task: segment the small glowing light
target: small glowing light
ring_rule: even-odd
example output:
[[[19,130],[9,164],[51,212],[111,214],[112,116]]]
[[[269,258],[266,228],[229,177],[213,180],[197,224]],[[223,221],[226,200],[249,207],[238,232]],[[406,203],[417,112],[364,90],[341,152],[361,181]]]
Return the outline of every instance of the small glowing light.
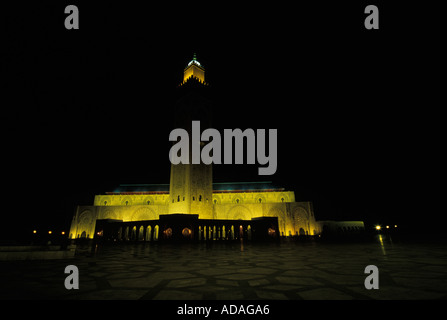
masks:
[[[386,228],[389,229],[389,226],[387,224]]]
[[[64,235],[65,235],[65,231],[62,231],[61,234]]]
[[[375,230],[381,230],[381,226],[379,225],[378,224],[375,228],[377,229]]]
[[[52,234],[52,231],[48,231],[48,234]]]
[[[33,234],[36,234],[37,232],[37,230],[33,230]]]
[[[397,228],[397,225],[394,225],[395,228]]]

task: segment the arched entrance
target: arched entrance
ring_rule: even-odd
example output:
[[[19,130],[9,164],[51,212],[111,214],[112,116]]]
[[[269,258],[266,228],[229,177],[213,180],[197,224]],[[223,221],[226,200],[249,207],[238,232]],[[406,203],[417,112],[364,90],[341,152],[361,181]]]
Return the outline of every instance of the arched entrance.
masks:
[[[151,241],[152,231],[152,229],[150,225],[148,225],[146,229],[146,233],[145,240],[147,241]]]
[[[132,230],[131,231],[131,241],[135,241],[137,239],[136,236],[137,236],[136,233],[136,226],[133,226]]]
[[[144,227],[141,225],[139,229],[138,236],[138,241],[143,241],[144,239]]]
[[[159,227],[157,224],[154,229],[153,238],[154,241],[158,241],[159,231]]]

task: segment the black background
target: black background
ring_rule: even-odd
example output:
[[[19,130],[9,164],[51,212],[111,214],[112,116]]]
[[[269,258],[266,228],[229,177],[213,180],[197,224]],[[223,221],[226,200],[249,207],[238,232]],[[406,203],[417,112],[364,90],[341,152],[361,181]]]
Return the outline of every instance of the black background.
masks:
[[[175,89],[182,80],[183,70],[195,52],[199,62],[206,67],[206,78],[213,90],[215,129],[278,129],[278,169],[274,176],[257,176],[258,165],[214,165],[214,180],[218,182],[241,181],[271,181],[295,192],[296,201],[313,201],[317,220],[363,220],[367,223],[410,225],[427,231],[426,216],[441,214],[431,206],[443,193],[427,190],[442,180],[441,171],[436,168],[443,146],[440,141],[442,125],[438,123],[442,102],[436,96],[442,92],[442,38],[438,28],[437,5],[375,2],[380,11],[380,30],[366,30],[364,25],[366,1],[306,3],[259,2],[248,5],[224,2],[157,5],[139,2],[69,3],[22,3],[2,11],[5,33],[2,60],[5,92],[2,105],[4,210],[5,223],[10,225],[1,235],[27,233],[36,228],[68,230],[76,205],[92,205],[95,194],[111,191],[121,183],[169,183],[170,165],[168,154]],[[64,9],[67,4],[77,4],[80,15],[80,30],[66,30]]]

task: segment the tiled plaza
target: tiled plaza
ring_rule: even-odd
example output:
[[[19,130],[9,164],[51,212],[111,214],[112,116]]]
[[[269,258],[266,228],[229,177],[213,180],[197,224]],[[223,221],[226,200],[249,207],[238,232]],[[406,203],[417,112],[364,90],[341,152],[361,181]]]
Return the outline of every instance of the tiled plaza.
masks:
[[[365,243],[282,242],[277,244],[267,244],[225,243],[219,242],[187,244],[126,244],[101,246],[92,251],[78,251],[74,259],[66,260],[56,260],[0,262],[0,299],[131,299],[192,300],[209,299],[213,300],[306,299],[447,299],[447,252],[445,244],[408,244],[377,241]],[[64,284],[65,277],[64,270],[68,264],[77,266],[79,270],[79,290],[66,290]],[[379,290],[366,290],[364,284],[365,276],[364,270],[367,265],[376,265],[379,270]]]

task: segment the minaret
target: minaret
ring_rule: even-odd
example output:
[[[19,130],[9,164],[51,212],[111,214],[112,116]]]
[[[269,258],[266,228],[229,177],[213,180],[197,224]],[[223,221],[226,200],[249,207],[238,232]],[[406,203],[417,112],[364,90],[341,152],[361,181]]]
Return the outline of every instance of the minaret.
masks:
[[[212,165],[198,164],[192,164],[192,149],[191,145],[192,133],[191,127],[193,119],[200,121],[201,132],[211,126],[211,102],[203,96],[208,86],[205,82],[205,68],[197,61],[195,53],[193,59],[189,62],[184,71],[184,78],[180,87],[181,95],[174,108],[176,128],[182,128],[188,131],[190,142],[190,164],[185,164],[171,165],[169,214],[198,214],[200,219],[213,219],[212,190]],[[201,147],[205,144],[201,143]]]

